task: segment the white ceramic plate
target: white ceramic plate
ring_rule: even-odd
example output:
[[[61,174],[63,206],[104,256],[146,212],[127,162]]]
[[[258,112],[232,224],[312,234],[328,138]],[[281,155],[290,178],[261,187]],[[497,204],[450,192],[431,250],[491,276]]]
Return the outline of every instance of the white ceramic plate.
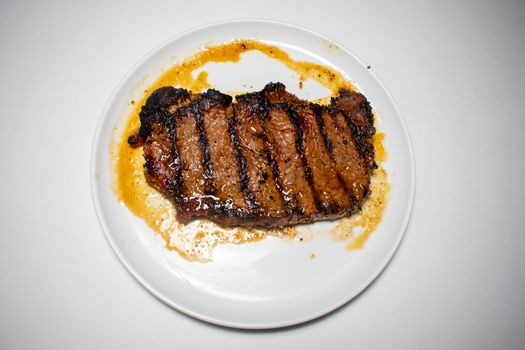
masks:
[[[102,114],[94,140],[91,174],[93,198],[100,223],[112,247],[123,263],[142,285],[167,304],[191,316],[220,325],[242,328],[275,328],[301,323],[321,316],[343,305],[365,289],[382,271],[398,247],[409,220],[414,192],[415,176],[412,148],[404,121],[390,95],[371,70],[351,52],[321,35],[292,25],[258,20],[242,20],[218,23],[198,28],[177,36],[155,49],[137,64],[120,83],[110,98]],[[343,244],[324,238],[291,243],[271,237],[261,242],[240,245],[224,245],[217,248],[211,263],[190,262],[179,257],[177,253],[165,249],[163,240],[117,200],[112,191],[109,151],[113,130],[120,127],[126,115],[130,112],[129,100],[140,99],[141,92],[160,74],[161,70],[186,57],[204,46],[241,38],[253,38],[282,48],[294,58],[333,66],[346,74],[368,98],[382,122],[379,128],[387,134],[385,144],[390,155],[389,160],[384,164],[392,184],[390,199],[384,218],[362,250],[347,251]],[[205,68],[214,87],[223,91],[246,91],[244,84],[258,90],[270,81],[282,81],[292,93],[309,100],[329,95],[327,90],[309,81],[299,90],[297,78],[281,64],[258,53],[249,52],[236,64],[212,64]],[[317,230],[326,230],[329,225],[324,223],[313,226]],[[316,253],[316,259],[309,259],[310,253]]]

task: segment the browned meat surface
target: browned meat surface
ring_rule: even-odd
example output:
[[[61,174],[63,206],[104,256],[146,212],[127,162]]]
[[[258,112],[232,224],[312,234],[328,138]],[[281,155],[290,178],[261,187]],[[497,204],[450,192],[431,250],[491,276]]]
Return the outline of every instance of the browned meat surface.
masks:
[[[266,128],[272,157],[275,161],[277,170],[278,178],[281,185],[281,192],[288,205],[292,221],[296,222],[303,217],[311,217],[317,213],[317,204],[311,187],[308,181],[307,175],[307,171],[304,167],[303,161],[299,147],[300,139],[292,120],[287,105],[279,104],[269,106],[266,118]]]
[[[279,83],[270,83],[262,91],[237,96],[234,104],[231,97],[214,90],[199,94],[192,94],[186,90],[166,87],[154,91],[140,112],[141,126],[136,135],[130,136],[128,141],[132,147],[143,146],[145,160],[144,169],[147,182],[175,204],[178,221],[185,222],[201,218],[212,220],[224,226],[265,227],[280,227],[348,216],[359,210],[369,194],[370,180],[375,164],[372,138],[375,132],[371,107],[363,94],[342,90],[331,102],[330,106],[322,106],[302,100],[291,94]]]
[[[334,108],[341,111],[344,115],[348,125],[352,132],[353,137],[356,142],[356,147],[360,154],[367,163],[368,169],[374,169],[376,166],[374,158],[375,154],[372,138],[375,133],[372,110],[369,103],[364,95],[358,93],[345,90],[341,90],[339,94],[336,98],[332,98],[331,105]]]
[[[352,209],[362,204],[368,192],[370,181],[371,170],[360,155],[356,147],[356,144],[342,112],[335,110],[323,107],[320,114],[327,138],[327,147],[330,153],[336,170],[339,177],[344,184],[346,190],[352,203]]]
[[[316,117],[316,108],[309,108],[309,106],[296,108],[296,112],[292,112],[293,119],[296,124],[297,133],[301,136],[301,145],[304,156],[303,159],[304,166],[308,173],[309,181],[317,200],[318,208],[327,218],[336,217],[340,217],[343,210],[350,210],[350,201],[345,189],[344,184],[340,179],[333,162],[329,155],[323,135],[320,126]]]
[[[239,152],[238,157],[241,176],[241,186],[256,215],[266,221],[263,226],[286,225],[288,221],[286,198],[282,194],[281,185],[278,181],[278,172],[274,172],[275,162],[272,156],[265,123],[266,110],[264,106],[266,102],[259,93],[242,95],[237,97],[237,102],[234,106],[234,120],[232,124],[232,128]]]

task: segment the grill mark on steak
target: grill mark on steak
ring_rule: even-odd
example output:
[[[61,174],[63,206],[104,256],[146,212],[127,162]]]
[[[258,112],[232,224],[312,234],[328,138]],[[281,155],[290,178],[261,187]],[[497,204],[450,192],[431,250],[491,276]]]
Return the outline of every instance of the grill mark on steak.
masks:
[[[373,116],[371,107],[365,96],[359,93],[341,89],[338,96],[331,99],[331,106],[342,111],[345,117],[348,126],[352,132],[353,137],[356,143],[357,148],[361,156],[367,163],[367,167],[371,170],[377,168],[375,161],[375,154],[372,137],[375,133],[375,129],[373,125]]]
[[[315,118],[325,146],[327,152],[329,156],[333,166],[337,169],[336,163],[336,157],[334,153],[334,147],[328,135],[326,130],[327,128],[324,120],[322,115],[324,110],[322,106],[314,104],[316,105],[312,105],[312,109],[315,115]],[[350,194],[350,190],[347,184],[342,177],[339,171],[337,170],[336,174],[339,181],[342,185],[345,190],[345,194]]]
[[[237,159],[233,144],[229,126],[233,113],[232,109],[230,105],[232,100],[230,96],[222,94],[214,90],[209,90],[203,96],[203,101],[206,101],[203,113],[203,127],[207,136],[211,175],[211,182],[213,183],[214,195],[219,199],[215,210],[232,210],[236,208],[237,212],[230,213],[230,215],[242,215],[248,208],[244,194],[240,186],[241,176],[239,173]]]
[[[174,111],[190,103],[191,96],[186,90],[169,87],[163,87],[153,92],[141,110],[140,114],[141,126],[138,132],[128,138],[128,142],[133,148],[143,145],[145,161],[144,170],[146,181],[179,206],[182,200],[182,177],[180,173],[180,161],[178,149],[176,145],[176,132]]]
[[[304,107],[298,107],[291,113],[299,135],[300,135],[302,156],[304,166],[306,170],[308,179],[313,191],[319,211],[324,215],[328,217],[339,216],[345,212],[341,208],[348,208],[349,202],[344,186],[338,178],[331,159],[326,150],[321,133],[318,126],[314,110],[315,106],[308,106]]]
[[[324,208],[317,192],[314,185],[313,180],[312,170],[310,166],[309,161],[306,155],[305,148],[305,138],[303,130],[300,119],[295,111],[291,109],[289,105],[285,105],[286,111],[294,127],[296,135],[295,147],[302,163],[306,179],[311,191],[315,204],[317,211],[324,213]]]
[[[190,108],[186,107],[177,111],[176,118],[176,133],[177,131],[176,145],[179,151],[180,172],[183,180],[181,185],[184,199],[177,209],[177,217],[183,221],[189,221],[195,212],[204,215],[208,212],[208,208],[210,200],[206,195],[206,180],[204,176],[204,172],[202,148],[200,142],[199,132],[197,127],[195,118],[192,113]]]
[[[365,96],[359,93],[351,91],[345,89],[341,89],[338,96],[332,99],[333,103],[340,109],[348,113],[350,120],[355,127],[359,135],[370,137],[376,132],[373,123],[373,116],[371,107]]]
[[[253,198],[255,206],[254,210],[263,218],[268,216],[274,220],[285,219],[287,214],[286,205],[281,192],[281,186],[278,180],[278,170],[274,161],[271,156],[269,148],[269,144],[264,123],[267,111],[267,102],[263,96],[259,93],[252,93],[236,96],[237,102],[234,106],[234,115],[236,123],[238,146],[239,151],[243,156],[246,173],[247,186]]]
[[[278,161],[273,153],[276,148],[275,144],[272,142],[271,133],[269,129],[268,124],[270,109],[266,98],[261,94],[260,96],[264,102],[263,106],[264,110],[261,121],[262,131],[261,136],[265,143],[266,155],[267,161],[271,168],[273,177],[275,181],[275,187],[280,196],[283,201],[285,209],[290,217],[295,217],[293,201],[295,201],[286,190],[281,176],[281,172],[279,169]]]
[[[321,119],[323,120],[327,137],[332,145],[333,159],[337,172],[345,184],[350,197],[352,201],[352,208],[349,212],[354,212],[357,208],[358,204],[362,202],[368,190],[370,181],[367,175],[367,169],[364,161],[358,151],[352,134],[341,111],[331,108],[322,107],[320,111]]]
[[[301,140],[293,120],[289,112],[289,106],[286,104],[274,104],[269,107],[268,116],[266,122],[268,133],[268,138],[271,145],[272,156],[276,159],[280,181],[283,186],[283,195],[291,199],[288,202],[291,208],[292,215],[302,215],[309,218],[315,215],[318,209],[317,202],[314,196],[301,153]]]
[[[272,152],[273,157],[277,160],[281,182],[283,185],[283,195],[290,197],[292,199],[289,203],[291,204],[293,215],[304,215],[311,218],[317,214],[319,207],[319,202],[313,190],[311,179],[311,171],[306,162],[302,148],[302,131],[296,127],[296,116],[286,103],[276,103],[269,107],[267,126],[270,132],[269,141],[273,143]]]
[[[177,143],[176,118],[173,112],[166,115],[165,120],[166,129],[168,134],[167,137],[170,143],[171,151],[171,155],[169,151],[164,156],[168,156],[171,162],[167,166],[172,170],[174,174],[171,178],[171,184],[166,187],[170,192],[170,197],[174,199],[179,205],[182,203],[182,194],[183,178],[181,173],[180,164],[180,158]]]
[[[370,177],[375,166],[373,142],[373,117],[370,105],[363,95],[343,90],[331,102],[329,107],[316,105],[300,99],[286,91],[284,85],[272,82],[259,92],[237,96],[237,103],[232,103],[232,98],[215,90],[199,94],[190,94],[187,90],[168,87],[157,89],[147,100],[140,113],[141,128],[127,140],[132,147],[144,146],[146,180],[175,204],[178,220],[183,223],[198,218],[206,218],[226,226],[267,227],[280,227],[349,215],[359,209],[370,192]]]
[[[240,190],[244,193],[247,203],[249,210],[255,212],[260,210],[260,207],[249,185],[248,167],[246,158],[243,155],[241,148],[241,141],[239,137],[239,133],[237,129],[237,116],[234,107],[233,113],[228,123],[228,128],[230,135],[231,140],[237,161],[239,176],[240,174]]]
[[[204,176],[205,187],[204,190],[204,194],[212,196],[216,193],[215,188],[213,182],[213,171],[212,167],[210,149],[207,135],[206,130],[204,126],[204,112],[203,110],[207,101],[202,99],[203,97],[201,93],[201,98],[195,101],[190,104],[190,109],[193,116],[195,120],[195,124],[198,132],[199,138],[199,142],[202,152],[202,157]]]

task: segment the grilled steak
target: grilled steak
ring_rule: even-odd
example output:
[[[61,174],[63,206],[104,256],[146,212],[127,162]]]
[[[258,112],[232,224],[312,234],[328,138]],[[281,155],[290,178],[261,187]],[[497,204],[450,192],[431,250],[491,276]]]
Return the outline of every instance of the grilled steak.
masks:
[[[137,134],[130,136],[128,142],[133,147],[143,146],[145,162],[144,167],[146,181],[174,203],[179,221],[184,223],[199,218],[206,218],[225,226],[264,227],[280,227],[348,216],[359,210],[369,193],[370,178],[375,165],[372,138],[375,132],[371,107],[362,94],[342,89],[327,107],[302,100],[287,92],[281,83],[270,83],[262,91],[237,96],[234,104],[231,97],[212,89],[203,93],[193,94],[184,89],[164,87],[153,92],[142,108],[140,115],[141,126]]]

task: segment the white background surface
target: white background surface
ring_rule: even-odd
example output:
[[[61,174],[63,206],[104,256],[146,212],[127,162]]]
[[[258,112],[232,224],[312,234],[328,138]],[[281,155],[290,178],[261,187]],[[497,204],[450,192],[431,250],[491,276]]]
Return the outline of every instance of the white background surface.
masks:
[[[0,6],[0,163],[1,225],[0,246],[0,349],[182,348],[278,349],[309,348],[518,349],[525,348],[525,219],[523,215],[525,142],[525,3],[382,3],[324,1],[314,6],[299,2],[187,2],[176,5],[174,1],[25,3],[1,1]],[[416,152],[417,184],[413,217],[402,245],[385,272],[361,296],[334,313],[312,323],[282,330],[259,332],[237,331],[209,325],[175,312],[144,290],[117,260],[100,229],[94,213],[89,186],[89,158],[93,134],[101,111],[113,88],[136,61],[160,42],[190,27],[212,21],[240,17],[263,17],[299,24],[322,33],[343,44],[368,63],[390,89],[408,124]]]

